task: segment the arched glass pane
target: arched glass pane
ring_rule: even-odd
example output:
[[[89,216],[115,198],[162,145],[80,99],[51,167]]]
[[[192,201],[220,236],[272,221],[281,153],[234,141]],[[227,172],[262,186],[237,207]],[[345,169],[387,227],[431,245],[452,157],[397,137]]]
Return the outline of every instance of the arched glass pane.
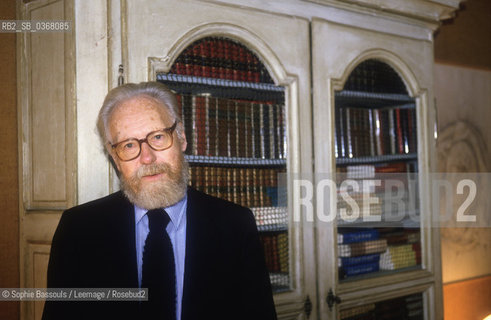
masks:
[[[286,171],[287,146],[285,102],[284,88],[275,85],[267,69],[255,53],[237,41],[222,37],[206,37],[193,42],[176,59],[168,74],[157,74],[157,80],[163,82],[176,92],[188,145],[185,153],[190,166],[191,185],[201,191],[250,208],[254,213],[265,252],[265,258],[275,293],[290,289],[289,231],[286,189],[278,186],[278,177]]]
[[[344,193],[338,197],[337,210],[338,277],[340,281],[354,281],[366,278],[413,270],[421,268],[421,237],[420,233],[418,184],[417,179],[418,164],[417,151],[417,117],[415,100],[409,96],[403,80],[391,66],[379,60],[371,59],[360,63],[350,74],[342,91],[335,92],[335,140],[336,174],[339,187],[347,186]]]

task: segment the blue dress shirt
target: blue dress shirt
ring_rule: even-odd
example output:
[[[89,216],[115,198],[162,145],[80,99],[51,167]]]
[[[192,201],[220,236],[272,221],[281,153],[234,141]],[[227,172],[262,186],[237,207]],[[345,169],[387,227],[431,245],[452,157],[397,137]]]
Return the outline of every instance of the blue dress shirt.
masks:
[[[176,312],[177,320],[181,319],[181,312],[184,276],[186,239],[186,227],[187,221],[186,217],[187,201],[187,195],[175,205],[165,208],[164,208],[170,217],[170,221],[167,226],[166,230],[170,238],[173,248],[175,261],[176,279]],[[141,287],[143,250],[146,238],[149,232],[148,219],[146,214],[147,210],[134,206],[135,216],[135,228],[138,275],[139,284]]]

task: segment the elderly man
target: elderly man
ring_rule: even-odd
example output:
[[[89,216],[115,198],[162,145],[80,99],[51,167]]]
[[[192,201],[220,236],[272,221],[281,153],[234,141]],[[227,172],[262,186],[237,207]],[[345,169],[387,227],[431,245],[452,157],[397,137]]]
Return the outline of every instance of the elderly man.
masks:
[[[150,83],[129,84],[113,89],[107,96],[99,113],[98,128],[103,142],[118,171],[122,190],[103,198],[71,208],[63,214],[53,239],[48,271],[48,288],[148,288],[148,301],[87,302],[75,301],[66,302],[46,301],[43,319],[236,319],[276,319],[269,279],[254,219],[250,210],[226,201],[206,195],[188,187],[188,166],[183,154],[187,144],[182,123],[177,112],[177,103],[174,94],[161,83]]]

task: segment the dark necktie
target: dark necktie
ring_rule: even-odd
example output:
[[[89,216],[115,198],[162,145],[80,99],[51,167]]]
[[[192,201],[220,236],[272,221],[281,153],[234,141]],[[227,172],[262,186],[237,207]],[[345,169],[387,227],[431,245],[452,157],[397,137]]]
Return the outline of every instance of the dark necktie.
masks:
[[[176,320],[176,280],[173,247],[169,237],[166,231],[166,227],[170,219],[167,213],[162,209],[155,209],[147,212],[149,224],[149,233],[144,244],[142,271],[142,288],[148,288],[148,301],[142,303],[142,310],[144,314],[144,319]]]

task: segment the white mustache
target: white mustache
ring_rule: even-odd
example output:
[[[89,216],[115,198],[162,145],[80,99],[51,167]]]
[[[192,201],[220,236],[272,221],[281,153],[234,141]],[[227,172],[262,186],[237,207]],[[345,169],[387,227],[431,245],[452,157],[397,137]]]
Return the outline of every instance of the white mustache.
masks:
[[[171,168],[169,164],[165,163],[158,163],[160,164],[155,164],[145,165],[139,168],[135,174],[136,178],[140,179],[145,176],[149,176],[163,173],[167,173],[171,172]]]

